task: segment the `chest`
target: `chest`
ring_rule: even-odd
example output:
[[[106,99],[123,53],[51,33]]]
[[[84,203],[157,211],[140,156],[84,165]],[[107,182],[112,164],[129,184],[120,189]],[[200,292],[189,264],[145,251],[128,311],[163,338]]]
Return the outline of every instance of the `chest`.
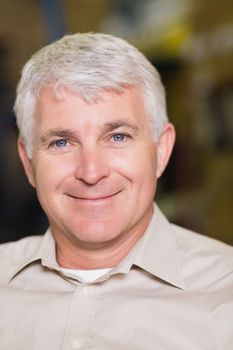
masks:
[[[211,299],[209,295],[191,294],[172,287],[168,289],[163,285],[149,284],[145,286],[133,281],[129,284],[117,281],[88,285],[78,285],[67,291],[60,291],[38,292],[31,290],[21,290],[15,287],[8,286],[1,289],[0,302],[1,313],[0,320],[0,343],[4,345],[4,350],[16,349],[21,350],[29,349],[34,350],[44,349],[57,350],[79,349],[112,350],[118,349],[125,350],[161,350],[165,349],[174,350],[188,349],[193,350],[201,349],[210,350],[219,349],[218,345],[219,341],[215,332],[212,318],[216,305],[215,299]]]

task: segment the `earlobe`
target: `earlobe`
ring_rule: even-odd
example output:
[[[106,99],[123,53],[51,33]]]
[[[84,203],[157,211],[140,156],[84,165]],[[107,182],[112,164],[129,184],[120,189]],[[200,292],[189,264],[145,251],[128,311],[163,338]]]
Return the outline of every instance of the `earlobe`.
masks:
[[[31,160],[28,156],[27,153],[24,141],[22,138],[19,138],[17,143],[19,156],[23,165],[23,167],[29,182],[34,188],[35,186],[35,182],[33,170]]]
[[[165,125],[165,126],[162,133],[161,134],[157,143],[157,179],[161,176],[167,165],[171,155],[175,141],[175,130],[174,126],[170,123],[169,123]]]

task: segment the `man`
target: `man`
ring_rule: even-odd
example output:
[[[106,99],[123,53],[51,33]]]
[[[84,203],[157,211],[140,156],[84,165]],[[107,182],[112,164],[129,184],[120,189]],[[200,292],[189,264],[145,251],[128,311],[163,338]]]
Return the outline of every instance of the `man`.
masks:
[[[50,227],[44,236],[29,237],[16,242],[2,245],[0,252],[1,309],[0,340],[3,349],[33,350],[46,349],[83,349],[108,350],[165,349],[169,350],[194,349],[212,350],[232,348],[233,340],[233,267],[232,248],[224,244],[188,231],[169,223],[153,202],[157,180],[163,172],[169,159],[175,139],[174,127],[168,121],[166,113],[164,90],[157,71],[139,51],[123,40],[105,34],[76,34],[67,36],[37,52],[25,66],[18,86],[15,110],[20,134],[18,144],[19,154],[29,181],[35,187],[41,204],[48,217]]]

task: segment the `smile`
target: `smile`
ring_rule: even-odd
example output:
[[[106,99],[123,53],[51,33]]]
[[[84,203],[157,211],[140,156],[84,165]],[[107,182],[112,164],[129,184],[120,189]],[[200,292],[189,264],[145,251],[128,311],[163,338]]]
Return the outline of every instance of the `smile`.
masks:
[[[68,194],[68,196],[77,200],[85,202],[92,202],[96,203],[104,201],[111,199],[117,195],[120,191],[117,192],[109,195],[92,196],[79,196]]]

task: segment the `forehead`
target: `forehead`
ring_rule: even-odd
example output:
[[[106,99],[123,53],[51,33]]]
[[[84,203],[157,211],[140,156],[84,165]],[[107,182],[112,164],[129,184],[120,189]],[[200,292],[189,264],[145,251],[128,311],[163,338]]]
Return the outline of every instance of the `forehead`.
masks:
[[[148,118],[146,114],[142,94],[139,88],[135,87],[131,87],[125,88],[122,92],[118,93],[111,91],[105,91],[93,102],[87,102],[78,94],[67,89],[65,89],[63,94],[59,97],[55,94],[53,87],[45,87],[40,90],[40,95],[37,106],[37,119],[40,125],[44,123],[53,124],[66,123],[66,124],[72,120],[78,122],[87,121],[91,124],[96,125],[117,120],[123,120],[136,123],[137,124],[148,124]]]

